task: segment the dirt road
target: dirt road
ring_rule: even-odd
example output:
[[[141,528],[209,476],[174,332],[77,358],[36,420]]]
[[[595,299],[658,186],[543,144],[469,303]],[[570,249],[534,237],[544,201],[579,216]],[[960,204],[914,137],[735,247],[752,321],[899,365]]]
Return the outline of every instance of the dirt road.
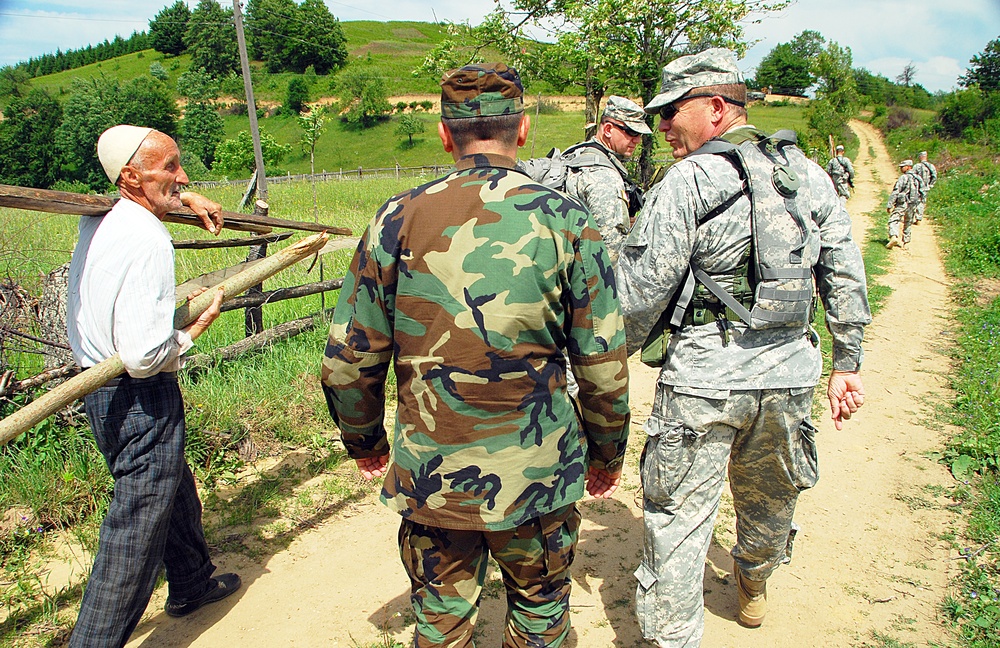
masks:
[[[954,523],[941,492],[951,484],[950,474],[922,454],[939,447],[945,432],[933,416],[934,404],[947,399],[945,348],[949,326],[947,283],[931,224],[922,224],[907,251],[893,251],[894,267],[885,282],[895,290],[866,336],[864,374],[867,396],[865,408],[838,433],[825,416],[819,420],[820,483],[800,499],[796,520],[801,526],[792,563],[781,568],[769,582],[770,612],[762,628],[750,631],[736,624],[736,597],[728,552],[734,538],[732,510],[724,501],[706,569],[706,647],[860,646],[872,641],[873,630],[921,646],[946,638],[935,611],[945,592],[949,569],[948,549],[937,537]],[[409,643],[408,585],[395,550],[397,518],[371,497],[298,536],[286,550],[258,562],[223,555],[219,560],[222,570],[237,569],[244,577],[245,588],[233,598],[182,620],[169,619],[162,611],[164,588],[157,593],[129,646],[148,648],[192,646],[374,646],[384,630],[405,645]],[[571,647],[644,646],[634,618],[632,573],[641,555],[642,509],[635,504],[638,454],[643,440],[642,423],[650,408],[656,374],[636,361],[632,366],[633,441],[622,490],[609,502],[583,502],[584,520],[575,571]],[[891,186],[897,171],[873,129],[863,123],[853,123],[862,143],[857,161],[856,193],[849,203],[857,240],[865,241],[866,212],[881,210],[881,191]],[[480,619],[479,646],[498,647],[502,638],[504,603],[489,586]]]

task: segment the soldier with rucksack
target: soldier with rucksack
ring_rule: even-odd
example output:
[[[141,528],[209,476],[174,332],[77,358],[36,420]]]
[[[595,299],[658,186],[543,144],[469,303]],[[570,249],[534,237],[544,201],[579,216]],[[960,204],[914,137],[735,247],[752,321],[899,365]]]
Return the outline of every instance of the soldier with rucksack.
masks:
[[[914,165],[913,169],[914,173],[920,177],[924,184],[924,191],[917,207],[914,220],[914,224],[918,224],[923,218],[925,212],[926,206],[927,195],[930,189],[934,187],[938,177],[938,173],[935,165],[928,160],[927,150],[919,152],[919,161]]]
[[[835,156],[827,163],[826,172],[831,178],[838,194],[841,198],[844,204],[850,196],[850,191],[853,187],[854,175],[854,170],[851,161],[844,154],[844,145],[837,145],[835,151]]]
[[[619,248],[631,227],[631,223],[641,206],[642,192],[630,178],[624,162],[631,157],[642,136],[652,132],[645,121],[645,114],[640,106],[624,97],[610,96],[594,137],[560,152],[555,149],[546,157],[521,161],[518,166],[538,182],[575,198],[589,209],[607,246],[612,263],[616,263]]]
[[[827,390],[833,420],[838,430],[865,401],[860,371],[864,327],[870,322],[863,261],[851,234],[851,221],[824,171],[795,147],[795,134],[784,130],[769,136],[747,123],[745,83],[731,50],[713,49],[676,59],[663,68],[661,91],[644,109],[660,116],[658,128],[678,160],[646,195],[646,202],[620,253],[616,276],[630,353],[644,345],[662,350],[659,358],[649,360],[661,365],[640,466],[645,526],[643,558],[637,570],[636,608],[643,635],[661,647],[698,646],[704,629],[703,583],[706,557],[728,466],[738,536],[732,552],[740,623],[756,628],[766,613],[766,579],[781,564],[789,560],[795,527],[791,521],[798,495],[817,481],[815,428],[811,422],[812,396],[822,368],[819,336],[810,324],[815,280],[833,342],[833,367]]]
[[[887,203],[888,221],[888,233],[889,239],[885,247],[890,249],[896,247],[903,249],[910,243],[912,230],[920,201],[926,198],[926,186],[920,176],[915,172],[912,160],[907,159],[898,164],[902,173],[896,182]]]

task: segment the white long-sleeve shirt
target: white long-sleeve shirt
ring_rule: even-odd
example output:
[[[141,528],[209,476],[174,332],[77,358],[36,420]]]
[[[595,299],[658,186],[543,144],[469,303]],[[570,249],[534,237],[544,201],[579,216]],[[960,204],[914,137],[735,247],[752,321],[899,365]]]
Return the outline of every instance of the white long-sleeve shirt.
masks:
[[[70,265],[67,315],[69,341],[76,360],[82,367],[90,367],[119,352],[128,375],[137,378],[149,377],[163,371],[177,371],[181,365],[181,357],[193,344],[188,334],[174,329],[175,289],[174,252],[169,232],[156,216],[136,203],[123,199],[104,217],[81,216],[78,241]]]

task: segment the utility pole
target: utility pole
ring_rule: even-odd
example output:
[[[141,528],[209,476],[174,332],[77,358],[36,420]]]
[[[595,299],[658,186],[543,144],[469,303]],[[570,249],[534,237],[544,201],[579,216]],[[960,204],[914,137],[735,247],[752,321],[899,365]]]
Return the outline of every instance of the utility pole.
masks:
[[[246,45],[240,4],[240,0],[233,0],[234,14],[238,43],[251,132],[253,142],[256,170],[256,185],[258,197],[262,200],[267,201],[267,186],[260,141],[260,137]]]
[[[233,0],[234,16],[251,132],[253,143],[256,170],[255,175],[256,192],[259,199],[255,203],[255,213],[268,214],[266,175],[262,155],[259,130],[242,19],[240,0]],[[245,309],[245,335],[250,336],[263,331],[262,314],[260,306]],[[267,253],[267,243],[250,247],[246,261],[264,258]],[[247,289],[247,296],[262,294],[263,288],[262,283]]]

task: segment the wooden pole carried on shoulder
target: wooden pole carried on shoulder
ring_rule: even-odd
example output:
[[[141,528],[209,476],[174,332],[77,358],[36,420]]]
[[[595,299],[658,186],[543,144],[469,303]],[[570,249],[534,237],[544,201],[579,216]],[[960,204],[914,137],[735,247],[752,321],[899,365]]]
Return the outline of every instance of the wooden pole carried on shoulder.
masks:
[[[0,446],[5,445],[46,418],[100,387],[108,381],[124,372],[124,366],[119,355],[115,355],[73,377],[21,409],[0,421]],[[319,252],[327,242],[329,235],[322,233],[304,239],[228,278],[198,296],[184,302],[175,310],[174,329],[182,329],[194,321],[212,305],[217,289],[222,288],[226,297],[234,297],[293,264]]]

